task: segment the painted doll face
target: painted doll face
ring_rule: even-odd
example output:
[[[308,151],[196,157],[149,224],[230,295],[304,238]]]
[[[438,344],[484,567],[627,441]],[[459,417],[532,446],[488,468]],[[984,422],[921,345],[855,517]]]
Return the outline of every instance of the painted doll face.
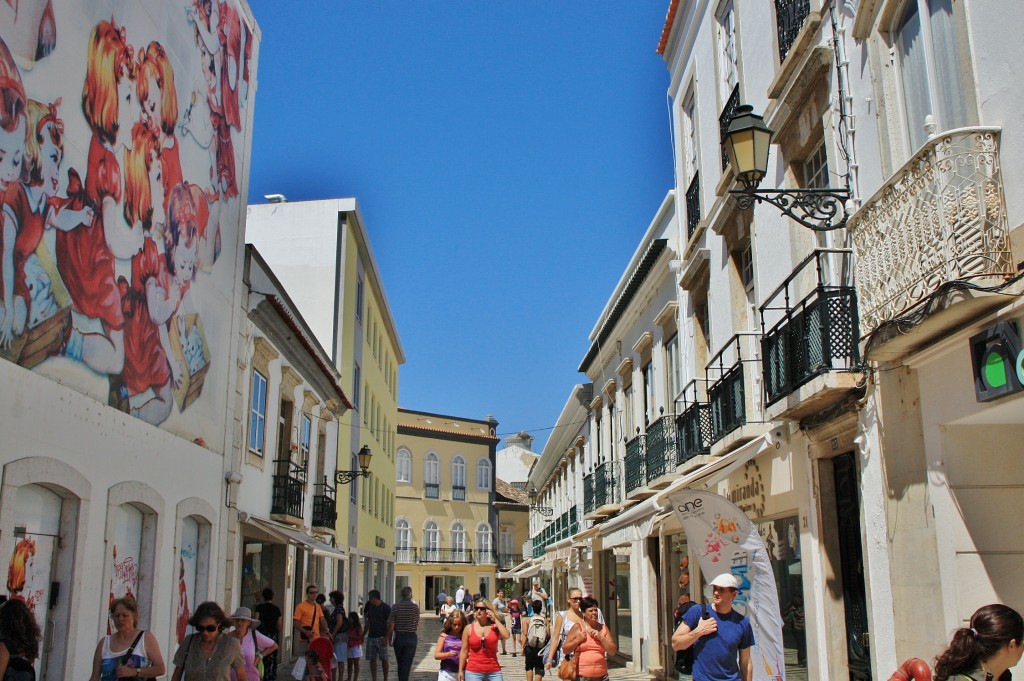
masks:
[[[159,131],[161,124],[160,120],[162,103],[162,93],[159,88],[156,78],[150,76],[148,85],[149,85],[147,96],[141,100],[142,114],[142,119],[149,127],[155,131]]]
[[[192,245],[186,245],[183,240],[176,246],[173,258],[175,281],[180,287],[194,280],[196,264],[196,249],[198,238],[194,238]]]
[[[48,196],[55,196],[58,190],[60,179],[59,172],[63,154],[63,150],[53,143],[49,129],[51,123],[47,125],[42,134],[43,141],[40,145],[40,155],[42,186],[44,193]]]
[[[21,115],[13,131],[9,132],[0,127],[0,190],[6,190],[9,184],[19,180],[21,175],[25,145],[26,125],[27,125],[25,117]]]

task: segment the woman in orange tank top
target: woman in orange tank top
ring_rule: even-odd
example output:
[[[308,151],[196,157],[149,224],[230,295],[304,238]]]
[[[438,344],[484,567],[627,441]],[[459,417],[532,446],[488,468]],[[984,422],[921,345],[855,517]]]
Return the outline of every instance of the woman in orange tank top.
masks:
[[[598,623],[599,606],[595,599],[588,597],[581,599],[580,608],[583,613],[583,622],[572,627],[561,650],[567,655],[576,653],[578,660],[577,678],[581,681],[608,681],[608,672],[607,655],[615,655],[617,651],[617,643],[606,625]]]

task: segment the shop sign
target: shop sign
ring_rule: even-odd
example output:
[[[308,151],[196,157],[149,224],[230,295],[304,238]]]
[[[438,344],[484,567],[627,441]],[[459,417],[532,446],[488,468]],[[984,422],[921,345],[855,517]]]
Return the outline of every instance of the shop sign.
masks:
[[[751,461],[746,464],[742,481],[729,487],[727,498],[747,514],[759,518],[764,516],[765,512],[766,498],[764,481],[757,462]]]
[[[1016,322],[1010,321],[993,325],[970,339],[970,347],[973,369],[976,398],[979,402],[989,401],[1024,390],[1024,354],[1022,350]]]

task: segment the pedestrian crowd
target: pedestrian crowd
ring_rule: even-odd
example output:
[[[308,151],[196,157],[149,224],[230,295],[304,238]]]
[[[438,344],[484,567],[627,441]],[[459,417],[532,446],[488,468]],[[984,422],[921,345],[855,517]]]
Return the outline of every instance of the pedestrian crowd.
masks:
[[[617,654],[617,640],[605,622],[597,601],[576,588],[569,589],[565,610],[552,610],[545,592],[536,584],[524,609],[501,590],[495,599],[475,598],[469,612],[457,605],[464,589],[438,600],[443,623],[433,654],[439,662],[438,681],[503,681],[501,655],[522,653],[527,681],[540,681],[552,673],[563,681],[608,681],[608,658]],[[309,585],[293,614],[297,659],[291,674],[298,681],[358,681],[362,656],[368,657],[372,681],[378,681],[378,664],[386,681],[390,670],[388,648],[394,648],[398,681],[409,681],[416,651],[420,612],[408,585],[401,589],[399,601],[389,606],[377,590],[370,591],[362,615],[344,610],[344,595],[336,590],[322,598],[316,585]],[[201,602],[188,621],[194,632],[184,637],[173,655],[171,681],[276,681],[282,614],[268,588],[256,608],[238,607],[229,617],[216,602]],[[697,681],[753,681],[751,649],[755,642],[750,622],[733,607],[740,585],[736,577],[726,572],[711,580],[712,600],[709,604],[678,602],[672,646],[677,652],[677,671],[689,673]],[[1024,653],[1024,620],[1018,612],[1000,603],[978,608],[966,626],[956,630],[948,647],[935,658],[934,671],[920,659],[909,659],[892,678],[943,681],[1007,681]],[[155,635],[138,627],[138,608],[133,598],[117,598],[109,606],[110,633],[101,638],[94,653],[90,681],[162,677],[168,670]],[[24,600],[0,600],[0,681],[33,681],[43,633]],[[786,620],[803,624],[802,601],[787,605]]]

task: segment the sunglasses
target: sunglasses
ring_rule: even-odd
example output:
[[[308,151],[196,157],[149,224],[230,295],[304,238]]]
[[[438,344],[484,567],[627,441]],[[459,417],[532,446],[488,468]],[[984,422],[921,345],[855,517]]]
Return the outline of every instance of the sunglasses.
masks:
[[[195,630],[202,632],[213,633],[218,631],[220,627],[217,625],[209,625],[205,626],[197,626]]]
[[[577,602],[581,601],[582,597],[572,597],[568,599],[572,602]]]
[[[485,607],[478,607],[480,606],[474,608],[477,611],[485,611],[489,610]]]

